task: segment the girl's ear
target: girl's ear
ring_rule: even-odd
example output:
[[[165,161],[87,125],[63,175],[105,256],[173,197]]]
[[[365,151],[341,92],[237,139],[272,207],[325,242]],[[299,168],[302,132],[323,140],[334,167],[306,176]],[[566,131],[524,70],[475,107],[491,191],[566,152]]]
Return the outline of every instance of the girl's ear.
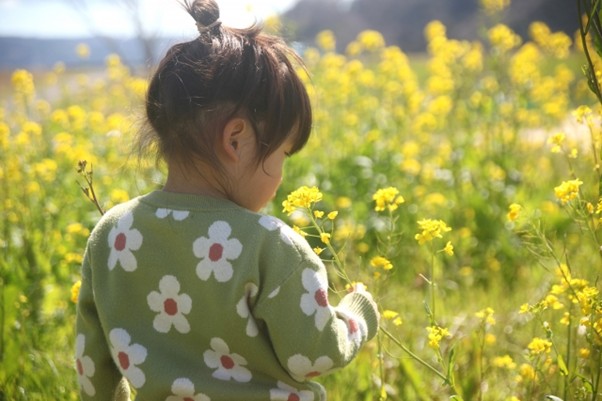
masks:
[[[252,136],[253,132],[249,122],[243,118],[237,117],[228,121],[224,127],[221,138],[221,149],[226,158],[230,161],[236,162],[240,160],[243,146]]]

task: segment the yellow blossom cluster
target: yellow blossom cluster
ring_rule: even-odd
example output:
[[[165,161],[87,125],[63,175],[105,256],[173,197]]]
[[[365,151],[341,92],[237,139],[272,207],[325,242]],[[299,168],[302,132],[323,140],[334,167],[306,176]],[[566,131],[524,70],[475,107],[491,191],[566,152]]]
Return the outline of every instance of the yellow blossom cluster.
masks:
[[[529,352],[530,356],[536,356],[541,354],[550,353],[552,347],[552,343],[550,340],[537,337],[534,337],[527,347]]]
[[[299,208],[304,209],[311,209],[314,204],[322,200],[323,195],[317,187],[302,186],[288,195],[286,200],[282,202],[283,211],[290,215],[292,213]]]
[[[572,41],[570,37],[563,32],[552,32],[547,25],[541,22],[535,22],[530,25],[529,30],[531,36],[536,44],[542,48],[545,51],[560,59],[568,57]]]
[[[427,332],[428,340],[428,344],[431,348],[436,349],[440,349],[440,343],[443,338],[452,337],[448,329],[435,325],[426,328]]]
[[[510,6],[511,0],[480,0],[480,4],[484,11],[488,14],[495,14],[500,12]]]
[[[393,269],[393,264],[386,258],[382,256],[375,256],[377,257],[373,257],[370,261],[370,265],[375,268],[379,268],[384,270],[387,271]]]
[[[387,210],[391,212],[396,210],[400,204],[405,202],[404,198],[399,194],[399,189],[392,187],[386,187],[388,188],[383,188],[376,191],[372,198],[376,203],[375,207],[375,211],[382,211]]]
[[[475,316],[486,324],[490,326],[496,325],[496,321],[493,315],[494,315],[494,310],[490,307],[488,307],[475,313]]]
[[[583,183],[580,179],[575,179],[562,182],[562,183],[554,188],[554,193],[557,199],[561,201],[562,204],[565,204],[579,197],[579,192],[580,188]]]
[[[510,29],[507,25],[502,24],[498,24],[488,30],[488,38],[492,46],[501,53],[504,54],[514,49],[519,46],[522,42],[520,36]]]
[[[511,203],[513,204],[509,205],[507,216],[508,220],[512,221],[516,221],[519,217],[522,210],[522,206],[516,203]]]
[[[430,242],[436,238],[442,238],[444,233],[451,231],[451,228],[447,226],[445,222],[441,220],[427,219],[423,219],[418,221],[418,226],[421,231],[415,235],[415,239],[417,240],[420,245]]]

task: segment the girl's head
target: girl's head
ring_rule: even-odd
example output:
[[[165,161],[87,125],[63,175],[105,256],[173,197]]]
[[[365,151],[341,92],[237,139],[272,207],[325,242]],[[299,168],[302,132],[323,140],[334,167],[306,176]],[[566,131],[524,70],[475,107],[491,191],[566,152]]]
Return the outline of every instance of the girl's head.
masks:
[[[281,39],[261,32],[261,27],[255,25],[245,29],[228,28],[219,21],[219,8],[214,0],[183,0],[183,5],[195,21],[200,35],[192,41],[177,44],[170,48],[150,81],[146,102],[148,129],[142,132],[140,145],[143,150],[156,149],[159,157],[169,164],[176,164],[197,171],[199,166],[211,167],[222,179],[225,172],[222,159],[216,149],[223,141],[223,133],[229,122],[236,119],[246,122],[254,134],[254,157],[255,167],[261,166],[271,154],[285,143],[290,144],[287,152],[294,153],[301,149],[307,141],[311,130],[312,114],[307,92],[295,69],[295,64],[302,65],[301,60]]]

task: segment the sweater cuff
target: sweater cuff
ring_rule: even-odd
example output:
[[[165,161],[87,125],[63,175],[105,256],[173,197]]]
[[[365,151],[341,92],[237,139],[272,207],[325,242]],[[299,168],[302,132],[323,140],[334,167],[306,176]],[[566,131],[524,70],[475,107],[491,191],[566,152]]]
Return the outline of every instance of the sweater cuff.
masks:
[[[379,315],[377,307],[374,301],[370,299],[367,295],[358,292],[354,292],[344,296],[338,306],[338,309],[344,310],[344,311],[353,316],[357,316],[365,321],[367,329],[367,336],[366,341],[370,340],[376,335],[379,325]]]

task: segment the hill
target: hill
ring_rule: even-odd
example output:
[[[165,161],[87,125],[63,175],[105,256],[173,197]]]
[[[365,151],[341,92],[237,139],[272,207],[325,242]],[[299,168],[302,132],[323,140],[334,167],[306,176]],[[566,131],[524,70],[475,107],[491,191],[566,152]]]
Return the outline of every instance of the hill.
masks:
[[[479,37],[481,28],[486,21],[486,16],[479,10],[479,0],[356,0],[352,2],[340,0],[300,0],[297,4],[283,15],[284,23],[292,25],[291,35],[293,39],[303,42],[311,41],[320,30],[331,29],[336,35],[341,50],[363,29],[374,29],[382,32],[388,44],[394,44],[409,52],[420,52],[425,50],[425,42],[423,31],[427,23],[433,20],[439,20],[447,26],[449,37],[460,39],[474,39]],[[564,31],[572,37],[578,27],[578,15],[575,2],[564,0],[515,0],[502,16],[501,20],[523,37],[527,37],[529,24],[534,21],[543,21],[554,31]]]

